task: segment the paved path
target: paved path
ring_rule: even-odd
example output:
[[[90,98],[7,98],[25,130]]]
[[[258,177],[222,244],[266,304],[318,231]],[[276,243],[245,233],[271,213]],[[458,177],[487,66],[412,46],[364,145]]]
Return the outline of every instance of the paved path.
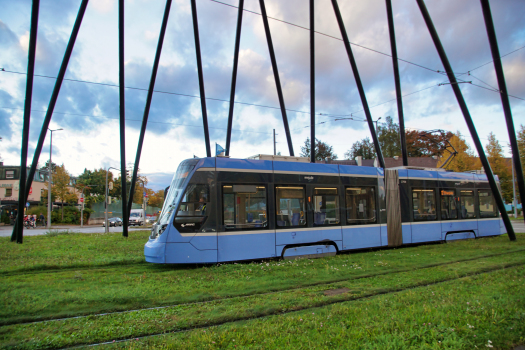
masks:
[[[87,233],[104,233],[104,227],[96,225],[91,226],[87,225],[82,228],[76,225],[61,225],[52,228],[51,231],[67,231]],[[46,228],[38,227],[35,229],[24,229],[24,236],[43,235],[50,230]],[[13,226],[0,226],[0,237],[10,237],[12,233]],[[146,228],[142,227],[129,227],[128,230],[129,232],[140,230],[151,230],[150,226]],[[122,232],[124,228],[120,227],[110,227],[109,230],[111,232]]]

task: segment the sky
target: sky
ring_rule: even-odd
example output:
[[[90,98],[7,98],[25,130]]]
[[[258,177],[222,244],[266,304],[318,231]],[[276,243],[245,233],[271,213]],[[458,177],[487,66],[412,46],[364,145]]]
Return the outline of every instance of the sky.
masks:
[[[116,0],[91,0],[87,8],[60,93],[49,128],[65,130],[53,132],[53,162],[64,165],[74,177],[87,170],[120,166],[118,63],[118,4]],[[138,172],[148,177],[150,189],[165,189],[182,159],[206,156],[190,0],[174,0],[171,9]],[[461,83],[460,87],[482,142],[486,145],[488,133],[493,132],[510,157],[509,140],[499,93],[492,91],[497,82],[479,0],[427,0],[426,4],[457,78],[474,83]],[[406,129],[460,131],[474,149],[468,129],[451,88],[443,74],[443,68],[417,5],[414,0],[392,0],[402,92]],[[230,156],[242,159],[257,154],[273,154],[273,128],[277,134],[277,150],[288,156],[288,148],[258,0],[245,0],[243,19]],[[330,0],[315,0],[315,71],[316,137],[332,146],[339,159],[358,141],[370,135],[355,82]],[[295,154],[299,155],[310,130],[310,61],[308,0],[265,0],[270,26]],[[388,115],[397,121],[397,109],[385,0],[338,0],[373,119],[382,123]],[[31,11],[31,0],[0,0],[0,90],[0,157],[5,165],[19,165],[20,161]],[[237,0],[196,0],[211,147],[213,153],[215,142],[225,148],[238,4]],[[125,59],[126,163],[133,166],[153,63],[166,2],[162,0],[127,0],[125,4]],[[28,164],[31,163],[45,114],[81,0],[41,0],[39,20],[30,130]],[[516,130],[525,123],[525,10],[523,0],[491,0],[491,8],[502,62]],[[49,158],[49,132],[39,162],[43,165]],[[348,115],[354,119],[336,120]]]

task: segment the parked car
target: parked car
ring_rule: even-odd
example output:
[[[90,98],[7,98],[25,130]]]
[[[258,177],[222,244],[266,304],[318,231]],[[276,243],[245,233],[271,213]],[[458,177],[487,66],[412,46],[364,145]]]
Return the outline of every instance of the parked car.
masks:
[[[115,227],[124,225],[123,224],[123,220],[118,217],[108,218],[109,226],[109,227],[113,226]],[[103,226],[105,226],[105,222],[104,221]]]

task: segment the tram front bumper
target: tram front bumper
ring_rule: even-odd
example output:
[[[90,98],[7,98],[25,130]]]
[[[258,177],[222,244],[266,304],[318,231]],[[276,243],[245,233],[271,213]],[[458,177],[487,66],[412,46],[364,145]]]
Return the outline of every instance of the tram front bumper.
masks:
[[[158,242],[158,240],[153,240],[151,239],[145,244],[144,251],[145,258],[147,262],[156,263],[165,263],[165,253],[166,243],[162,242]]]

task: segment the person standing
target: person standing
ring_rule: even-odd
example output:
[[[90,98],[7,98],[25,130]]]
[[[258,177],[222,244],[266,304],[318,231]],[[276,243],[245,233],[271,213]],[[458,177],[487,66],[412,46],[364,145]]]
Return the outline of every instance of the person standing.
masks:
[[[45,227],[46,225],[45,218],[43,214],[41,213],[40,212],[39,219],[42,223],[42,227],[43,226]]]

